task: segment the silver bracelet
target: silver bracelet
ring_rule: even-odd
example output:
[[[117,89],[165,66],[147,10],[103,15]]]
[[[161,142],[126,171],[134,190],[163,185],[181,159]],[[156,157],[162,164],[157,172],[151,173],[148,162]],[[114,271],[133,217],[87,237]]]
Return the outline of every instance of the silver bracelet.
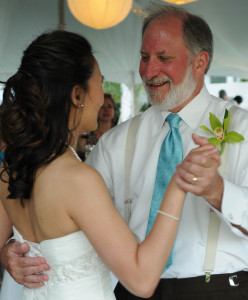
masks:
[[[16,242],[17,241],[13,238],[10,238],[6,243],[6,245]]]
[[[159,213],[163,215],[167,216],[175,220],[180,221],[181,219],[171,215],[160,210],[158,210],[157,213]]]

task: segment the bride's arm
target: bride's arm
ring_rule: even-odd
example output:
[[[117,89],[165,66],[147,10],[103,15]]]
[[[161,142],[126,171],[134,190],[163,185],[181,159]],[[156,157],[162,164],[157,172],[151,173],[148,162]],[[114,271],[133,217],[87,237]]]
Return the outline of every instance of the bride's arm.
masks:
[[[166,264],[172,248],[177,231],[179,222],[171,217],[159,214],[149,235],[141,244],[138,244],[134,236],[114,206],[110,197],[107,189],[100,175],[90,167],[80,169],[82,173],[76,175],[77,181],[73,189],[72,194],[68,203],[68,210],[70,215],[86,235],[98,253],[106,264],[125,286],[133,293],[143,297],[147,297],[151,296],[158,283],[160,277]],[[183,206],[185,194],[176,184],[174,175],[168,187],[160,208],[160,210],[179,219]],[[213,146],[206,146],[205,153],[202,149],[202,154],[211,159],[210,154],[216,155]]]
[[[170,254],[178,226],[178,221],[162,215],[158,216],[152,229],[149,235],[145,241],[139,245],[134,236],[114,206],[103,181],[101,177],[94,170],[94,174],[88,174],[87,187],[87,192],[82,186],[82,197],[76,196],[76,190],[74,186],[75,194],[70,198],[72,199],[70,209],[70,215],[86,235],[98,253],[106,264],[125,286],[133,293],[143,297],[149,296],[156,286]],[[166,195],[160,209],[176,217],[180,218],[181,212],[183,205],[185,193],[179,189],[173,179],[168,187]],[[91,190],[91,180],[94,184]]]

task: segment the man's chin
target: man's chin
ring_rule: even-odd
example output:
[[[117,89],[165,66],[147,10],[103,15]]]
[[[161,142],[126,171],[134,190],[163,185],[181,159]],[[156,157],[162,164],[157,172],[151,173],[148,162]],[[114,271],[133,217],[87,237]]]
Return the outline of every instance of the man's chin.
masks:
[[[155,99],[151,97],[149,97],[149,103],[153,106],[160,110],[161,111],[167,111],[175,108],[175,104],[174,103],[170,103],[166,102],[166,99]]]

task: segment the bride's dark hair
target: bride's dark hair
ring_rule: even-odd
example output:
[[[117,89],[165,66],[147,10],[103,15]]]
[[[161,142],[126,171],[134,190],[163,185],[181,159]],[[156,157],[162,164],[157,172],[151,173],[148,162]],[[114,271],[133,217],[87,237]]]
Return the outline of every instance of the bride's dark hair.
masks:
[[[9,198],[29,199],[31,193],[36,172],[39,168],[49,163],[65,151],[72,138],[68,124],[71,102],[72,88],[76,85],[81,86],[87,92],[89,79],[92,75],[95,62],[91,46],[87,40],[78,34],[58,30],[43,34],[33,41],[24,52],[20,67],[17,73],[10,78],[6,82],[2,82],[5,86],[3,94],[3,101],[0,107],[0,137],[5,144],[3,170],[0,177],[3,181],[7,178],[4,174],[6,171],[9,185]]]

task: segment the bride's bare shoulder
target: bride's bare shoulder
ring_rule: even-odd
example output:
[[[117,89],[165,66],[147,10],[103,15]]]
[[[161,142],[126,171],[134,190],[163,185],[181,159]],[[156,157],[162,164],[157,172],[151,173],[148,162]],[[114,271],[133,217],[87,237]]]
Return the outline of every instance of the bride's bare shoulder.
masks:
[[[75,160],[66,160],[66,159],[52,165],[43,172],[41,172],[39,177],[43,182],[43,178],[50,185],[52,182],[56,186],[60,186],[60,189],[66,189],[69,187],[75,187],[73,188],[80,187],[89,187],[93,183],[97,184],[102,182],[103,180],[99,172],[89,165]]]
[[[75,176],[78,183],[82,184],[82,180],[84,181],[84,185],[88,185],[92,183],[102,183],[103,181],[102,177],[98,171],[89,165],[84,163],[80,166],[79,165],[76,171],[75,169],[75,171],[77,175]],[[74,176],[73,174],[72,176]]]

